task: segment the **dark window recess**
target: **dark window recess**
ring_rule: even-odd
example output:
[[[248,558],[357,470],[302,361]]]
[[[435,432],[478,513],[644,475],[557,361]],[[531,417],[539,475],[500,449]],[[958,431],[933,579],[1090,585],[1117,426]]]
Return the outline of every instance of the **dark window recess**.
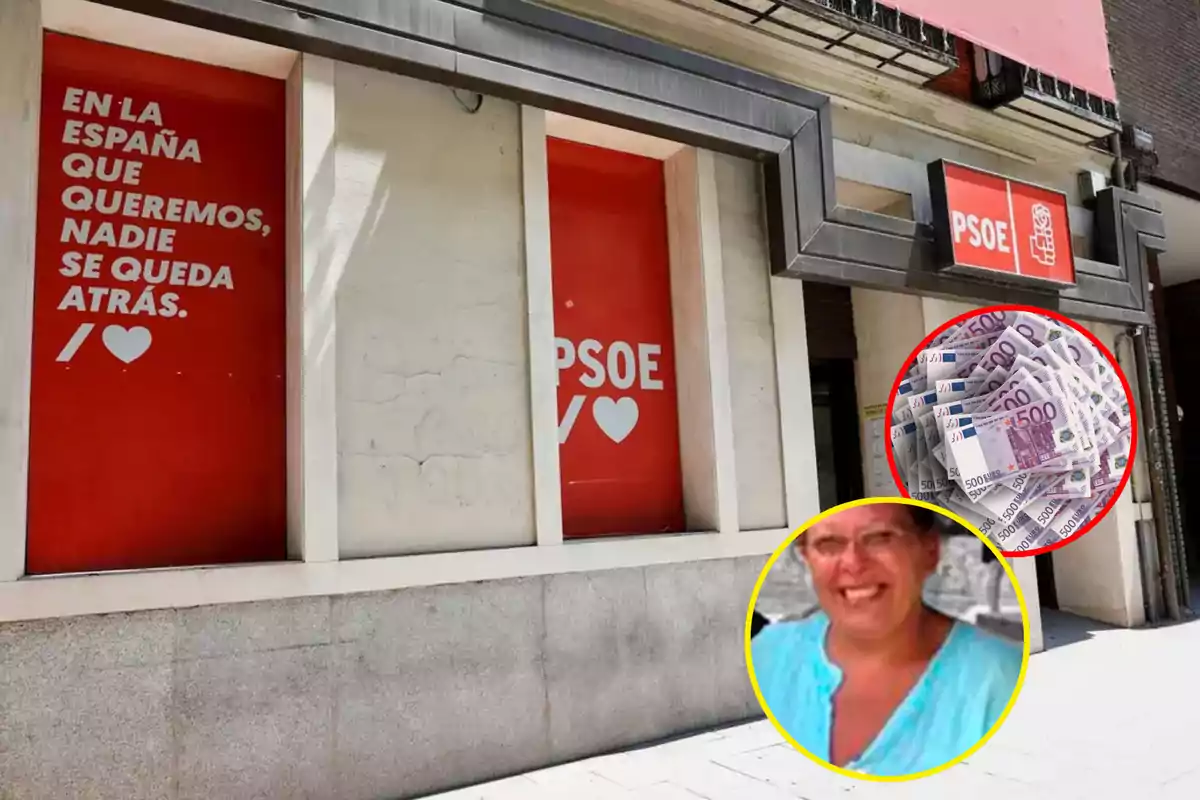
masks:
[[[1175,443],[1175,463],[1189,571],[1200,575],[1200,530],[1188,522],[1197,519],[1196,504],[1200,494],[1200,349],[1191,345],[1195,338],[1195,321],[1200,315],[1200,279],[1166,287],[1156,284],[1152,295],[1162,303],[1157,309],[1160,349],[1169,407],[1172,412],[1170,422],[1171,436]]]
[[[853,322],[851,291],[848,287],[805,280],[803,291],[813,409],[814,432],[817,458],[819,500],[823,510],[863,496],[863,486],[858,407],[855,378],[856,340]]]
[[[854,361],[847,359],[810,359],[813,406],[814,430],[819,481],[819,493],[822,510],[863,497],[864,488]]]
[[[806,281],[803,288],[809,360],[848,359],[852,361],[857,358],[856,339],[853,322],[851,292],[850,287]]]
[[[1036,584],[1038,592],[1040,606],[1046,608],[1057,610],[1058,606],[1056,587],[1053,565],[1053,553],[1049,552],[1034,556],[1036,573]]]

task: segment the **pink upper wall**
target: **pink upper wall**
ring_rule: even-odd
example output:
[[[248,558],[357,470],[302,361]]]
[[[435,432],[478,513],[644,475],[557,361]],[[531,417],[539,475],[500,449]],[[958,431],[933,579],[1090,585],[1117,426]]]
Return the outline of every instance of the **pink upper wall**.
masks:
[[[988,49],[1045,72],[1106,99],[1116,100],[1116,93],[1111,72],[1105,18],[1101,0],[885,0],[886,3]]]

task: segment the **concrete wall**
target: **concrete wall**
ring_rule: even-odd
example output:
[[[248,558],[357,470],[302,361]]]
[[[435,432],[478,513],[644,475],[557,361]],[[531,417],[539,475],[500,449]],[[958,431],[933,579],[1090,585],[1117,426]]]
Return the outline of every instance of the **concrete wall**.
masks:
[[[894,485],[885,465],[881,465],[880,477],[875,476],[874,440],[863,411],[868,406],[886,404],[898,369],[924,335],[921,311],[921,297],[865,289],[851,288],[851,301],[857,352],[855,375],[860,431],[860,448],[863,471],[863,487],[869,494],[873,487]]]
[[[348,247],[337,293],[337,335],[340,550],[345,557],[512,546],[534,543],[532,462],[522,233],[519,106],[488,97],[475,115],[466,112],[448,88],[349,65],[336,64],[335,195],[326,213]]]
[[[854,287],[851,291],[855,335],[858,346],[858,357],[856,361],[856,384],[860,407],[886,403],[898,371],[912,350],[925,336],[920,297]]]
[[[769,279],[770,273],[761,192],[761,171],[757,163],[719,154],[715,159],[724,286],[738,498],[739,526],[741,530],[781,528],[787,525],[779,402]]]
[[[746,600],[765,558],[754,557],[365,594],[76,618],[0,626],[0,797],[29,799],[154,800],[331,797],[347,800],[409,797],[631,745],[648,739],[760,715],[744,669],[742,638]]]
[[[1137,507],[1134,502],[1134,490],[1128,483],[1112,510],[1090,531],[1068,546],[1054,552],[1053,564],[1058,605],[1061,610],[1118,625],[1130,627],[1142,625],[1146,622],[1136,531]],[[1112,352],[1117,350],[1115,344],[1118,327],[1098,323],[1084,323]],[[1124,366],[1133,392],[1137,394],[1136,371],[1132,364]]]
[[[0,4],[0,141],[5,142],[6,156],[0,159],[0,376],[0,496],[0,531],[24,531],[26,527],[31,346],[33,300],[38,124],[41,51],[40,6],[37,0],[12,0]],[[13,580],[25,573],[24,536],[0,535],[0,581]]]
[[[730,415],[727,371],[717,371],[724,356],[722,294],[723,290],[718,237],[713,237],[716,227],[716,189],[711,166],[711,154],[691,148],[683,148],[662,163],[667,218],[670,294],[676,387],[677,428],[686,529],[692,531],[737,531],[736,488],[729,479],[733,450],[732,434],[727,423]]]

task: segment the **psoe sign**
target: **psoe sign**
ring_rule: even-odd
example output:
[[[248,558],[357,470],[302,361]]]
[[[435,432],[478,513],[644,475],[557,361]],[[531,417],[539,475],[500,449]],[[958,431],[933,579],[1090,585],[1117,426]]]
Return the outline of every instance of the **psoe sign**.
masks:
[[[1045,285],[1058,288],[1073,286],[1076,282],[1067,200],[1062,193],[950,162],[941,160],[928,165],[935,235],[940,265],[948,272],[967,273],[998,280]]]

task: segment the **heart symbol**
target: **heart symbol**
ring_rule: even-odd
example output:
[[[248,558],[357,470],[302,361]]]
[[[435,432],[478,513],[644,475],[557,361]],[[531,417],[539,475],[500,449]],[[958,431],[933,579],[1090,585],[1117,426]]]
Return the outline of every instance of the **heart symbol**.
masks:
[[[151,344],[151,334],[147,328],[139,326],[127,329],[119,325],[107,325],[102,334],[102,340],[107,349],[116,357],[127,364],[132,362],[145,353]]]
[[[632,431],[638,422],[639,414],[639,409],[636,401],[630,397],[623,397],[616,401],[607,397],[598,397],[593,404],[593,416],[601,431],[616,443],[622,442]]]

